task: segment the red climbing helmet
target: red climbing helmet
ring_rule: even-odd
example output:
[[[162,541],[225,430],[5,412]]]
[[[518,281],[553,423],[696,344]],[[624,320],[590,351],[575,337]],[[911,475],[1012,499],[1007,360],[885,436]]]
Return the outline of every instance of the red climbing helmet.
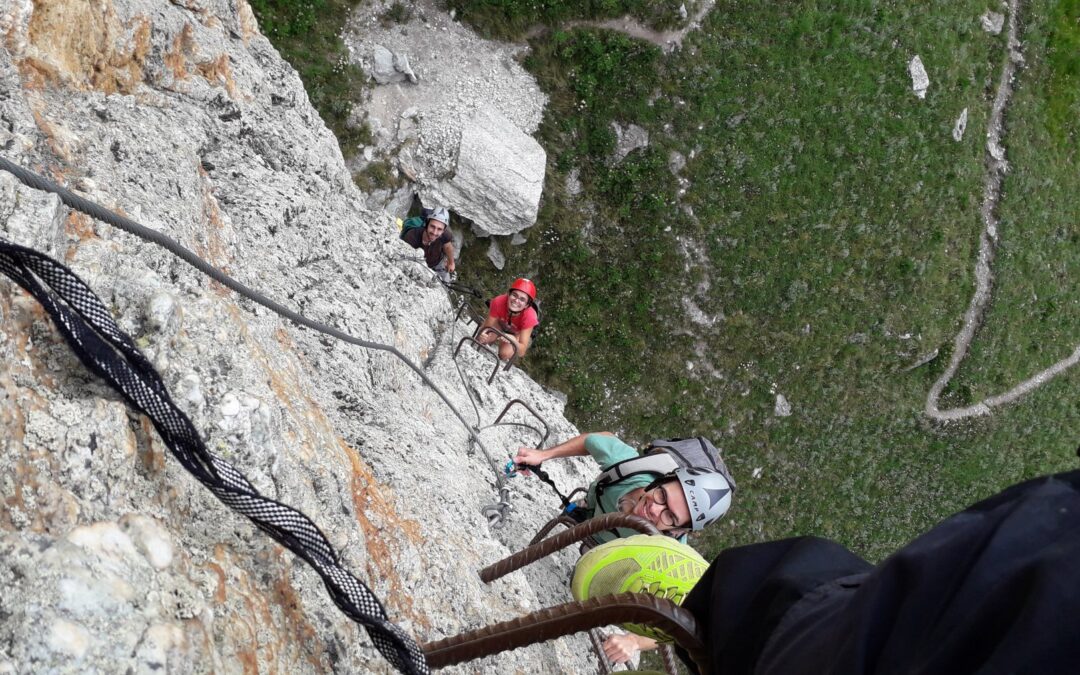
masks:
[[[518,290],[526,294],[532,301],[536,301],[537,291],[536,286],[531,280],[524,278],[518,278],[513,281],[509,290]]]

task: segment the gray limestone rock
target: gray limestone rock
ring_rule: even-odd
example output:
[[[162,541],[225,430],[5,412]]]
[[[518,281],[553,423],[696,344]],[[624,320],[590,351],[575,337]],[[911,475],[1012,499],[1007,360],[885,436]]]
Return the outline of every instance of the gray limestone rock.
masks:
[[[911,60],[908,67],[910,75],[912,79],[912,89],[916,96],[921,99],[925,98],[930,83],[929,78],[921,59],[917,54]]]
[[[668,159],[668,166],[673,175],[678,175],[685,167],[687,162],[686,158],[683,154],[676,151],[670,151]]]
[[[565,184],[565,188],[569,196],[577,196],[582,193],[583,187],[580,178],[580,170],[576,167],[567,174]]]
[[[407,81],[414,84],[419,80],[409,65],[408,59],[405,54],[394,52],[380,45],[375,45],[373,49],[371,75],[378,84],[389,84]]]
[[[611,126],[616,136],[616,148],[614,152],[613,159],[614,163],[620,163],[631,151],[649,146],[649,134],[645,129],[635,124],[631,124],[624,128],[616,122],[612,121]]]
[[[373,1],[357,8],[343,37],[353,60],[370,68],[370,44],[393,45],[396,52],[409,54],[409,63],[420,79],[415,86],[377,86],[363,103],[369,126],[394,130],[390,136],[375,133],[376,155],[395,157],[408,168],[404,173],[426,199],[446,201],[451,208],[479,222],[481,232],[509,233],[534,224],[535,206],[543,179],[544,158],[541,150],[538,166],[533,156],[540,147],[528,137],[538,129],[547,99],[532,76],[519,64],[527,46],[482,39],[441,9],[430,4],[403,23],[388,24],[379,18],[390,3]],[[472,166],[470,139],[475,137],[476,129],[470,129],[481,110],[496,111],[503,121],[498,128],[487,129],[480,140],[500,155],[505,147],[512,162],[522,160],[526,183],[537,180],[537,189],[523,189],[521,176],[514,175],[518,166],[500,176],[503,166],[491,167],[490,150]],[[495,208],[467,193],[475,183],[477,170],[495,182],[497,202],[509,199],[510,203]],[[468,183],[459,189],[453,185],[462,170],[475,173],[462,178]],[[415,128],[400,121],[415,119]]]
[[[784,396],[783,394],[776,394],[774,412],[777,417],[789,417],[792,413],[792,408],[788,400]]]
[[[968,119],[968,108],[964,108],[955,123],[952,132],[952,136],[955,141],[960,142],[963,138],[965,132]]]
[[[519,130],[496,109],[482,108],[471,118],[462,131],[455,172],[452,177],[423,187],[420,191],[426,201],[450,204],[454,211],[473,221],[475,229],[487,234],[509,235],[535,224],[545,173],[546,153],[534,139]]]
[[[392,218],[365,208],[333,137],[312,108],[296,73],[261,34],[246,1],[113,0],[109,2],[9,2],[0,13],[5,48],[0,50],[0,113],[5,156],[165,234],[240,281],[317,320],[396,349],[419,363],[458,408],[472,414],[470,400],[451,355],[454,339],[467,333],[445,291],[397,237]],[[0,237],[61,259],[93,289],[153,363],[210,450],[237,466],[262,493],[305,511],[335,545],[344,565],[382,597],[392,621],[423,642],[564,601],[573,552],[564,552],[488,586],[475,571],[519,548],[558,510],[559,501],[539,481],[520,479],[511,485],[509,523],[491,529],[480,510],[495,501],[495,472],[445,403],[405,365],[388,354],[345,345],[290,323],[225,289],[161,248],[80,214],[0,171]],[[391,672],[367,635],[337,609],[313,571],[211,495],[174,460],[152,425],[82,366],[31,297],[0,277],[0,629],[0,672]],[[492,363],[483,354],[464,349],[456,364],[478,396],[480,421],[488,424],[512,397],[528,401],[552,427],[552,443],[578,433],[563,415],[565,401],[513,368],[486,385]],[[458,672],[586,672],[596,666],[586,638],[577,636],[463,665]],[[482,432],[483,445],[498,462],[516,447],[539,441],[527,428],[499,427]],[[550,469],[561,486],[584,485],[595,470],[586,460],[568,460]]]
[[[504,268],[506,261],[505,257],[500,248],[497,240],[492,239],[486,255],[496,269],[501,270]]]
[[[999,12],[986,11],[980,18],[981,25],[984,31],[993,35],[996,35],[1000,33],[1004,25],[1005,16]]]

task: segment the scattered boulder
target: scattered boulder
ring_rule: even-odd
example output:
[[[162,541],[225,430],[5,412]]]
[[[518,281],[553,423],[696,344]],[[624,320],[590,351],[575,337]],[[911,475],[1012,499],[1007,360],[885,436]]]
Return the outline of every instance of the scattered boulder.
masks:
[[[419,80],[412,70],[405,54],[392,52],[381,45],[375,45],[373,51],[372,70],[371,74],[378,84],[388,84],[406,81],[416,84]]]
[[[781,394],[776,394],[774,412],[777,417],[789,417],[792,413],[792,407],[785,397]]]
[[[968,116],[968,109],[964,108],[954,125],[952,132],[953,139],[958,142],[962,140],[966,127]]]
[[[909,63],[908,69],[912,80],[912,87],[915,94],[919,99],[924,99],[930,83],[928,75],[922,62],[920,57],[916,54]]]
[[[583,191],[583,186],[580,180],[580,173],[579,169],[575,167],[567,176],[565,182],[565,189],[570,196],[578,196]]]
[[[424,200],[452,205],[453,211],[473,221],[476,232],[491,235],[510,235],[535,224],[545,175],[546,153],[536,140],[524,133],[498,111],[491,108],[480,108],[462,129],[455,173],[449,178],[435,181],[420,190]]]
[[[995,12],[988,11],[980,17],[980,20],[983,30],[993,35],[999,34],[1003,28],[1005,15]]]
[[[505,257],[498,244],[497,240],[492,239],[488,249],[487,256],[497,270],[502,270],[504,267],[506,262]]]
[[[685,168],[687,161],[685,156],[677,151],[670,151],[668,159],[668,165],[669,169],[673,175],[677,175]]]
[[[613,157],[613,161],[617,163],[621,162],[629,153],[637,149],[648,147],[649,143],[649,135],[647,131],[641,127],[635,124],[630,124],[624,130],[618,123],[613,121],[611,126],[616,136],[616,148]]]

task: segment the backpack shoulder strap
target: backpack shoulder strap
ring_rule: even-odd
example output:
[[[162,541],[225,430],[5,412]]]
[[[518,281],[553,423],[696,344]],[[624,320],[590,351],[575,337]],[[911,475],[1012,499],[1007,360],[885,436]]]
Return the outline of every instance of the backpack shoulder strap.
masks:
[[[667,453],[657,452],[638,457],[627,459],[612,465],[600,474],[596,486],[597,498],[601,495],[604,489],[633,476],[644,474],[651,474],[658,477],[669,473],[680,467],[677,461]]]

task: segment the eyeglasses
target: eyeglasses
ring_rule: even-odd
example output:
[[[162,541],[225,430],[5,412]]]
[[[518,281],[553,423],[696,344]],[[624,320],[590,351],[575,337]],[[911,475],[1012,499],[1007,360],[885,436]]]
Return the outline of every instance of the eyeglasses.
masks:
[[[665,526],[671,528],[676,528],[679,524],[678,520],[674,513],[667,507],[668,501],[668,497],[666,489],[663,484],[645,493],[650,496],[651,501],[661,506],[665,507],[661,513],[659,519],[660,523]]]
[[[518,291],[512,291],[509,295],[509,299],[519,302],[528,304],[529,300],[529,296],[525,294]]]

